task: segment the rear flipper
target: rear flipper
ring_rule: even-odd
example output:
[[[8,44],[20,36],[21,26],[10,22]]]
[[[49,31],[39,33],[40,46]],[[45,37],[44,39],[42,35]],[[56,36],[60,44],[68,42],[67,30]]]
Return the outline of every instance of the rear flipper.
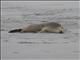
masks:
[[[20,32],[23,30],[21,29],[15,29],[10,31],[9,32],[9,33],[13,33]]]

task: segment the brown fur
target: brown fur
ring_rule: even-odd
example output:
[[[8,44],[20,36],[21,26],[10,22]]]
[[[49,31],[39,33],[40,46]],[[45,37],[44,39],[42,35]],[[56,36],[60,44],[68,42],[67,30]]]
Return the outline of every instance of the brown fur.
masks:
[[[21,31],[19,30],[19,32],[51,32],[51,33],[63,33],[64,31],[63,27],[61,26],[62,25],[54,22],[46,22],[46,23],[42,23],[42,24],[33,24],[28,26],[28,27],[22,29]],[[14,30],[11,30],[11,31],[14,31]],[[18,29],[17,29],[18,30]],[[17,32],[18,32],[18,31]]]

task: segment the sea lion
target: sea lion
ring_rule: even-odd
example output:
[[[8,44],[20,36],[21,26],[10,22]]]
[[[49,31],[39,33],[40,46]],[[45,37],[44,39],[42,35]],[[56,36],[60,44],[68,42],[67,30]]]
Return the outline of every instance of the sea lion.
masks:
[[[62,25],[58,23],[54,22],[45,22],[47,23],[36,24],[32,24],[24,28],[11,30],[10,29],[9,33],[21,32],[24,33],[22,32],[26,33],[31,32],[36,33],[37,32],[44,33],[42,32],[55,33],[63,33],[64,31],[64,29]]]

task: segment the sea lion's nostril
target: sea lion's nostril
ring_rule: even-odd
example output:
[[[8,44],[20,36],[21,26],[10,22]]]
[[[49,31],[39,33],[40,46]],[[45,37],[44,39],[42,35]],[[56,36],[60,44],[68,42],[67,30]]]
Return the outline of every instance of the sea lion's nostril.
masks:
[[[58,32],[61,33],[65,33],[62,31]]]

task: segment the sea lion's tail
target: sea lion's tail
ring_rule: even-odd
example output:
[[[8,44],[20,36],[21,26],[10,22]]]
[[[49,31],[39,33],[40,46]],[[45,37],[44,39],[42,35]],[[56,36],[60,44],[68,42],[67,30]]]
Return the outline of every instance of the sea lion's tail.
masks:
[[[15,30],[10,30],[9,33],[13,33],[20,32],[23,30],[21,29],[13,29]]]

